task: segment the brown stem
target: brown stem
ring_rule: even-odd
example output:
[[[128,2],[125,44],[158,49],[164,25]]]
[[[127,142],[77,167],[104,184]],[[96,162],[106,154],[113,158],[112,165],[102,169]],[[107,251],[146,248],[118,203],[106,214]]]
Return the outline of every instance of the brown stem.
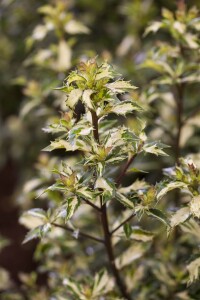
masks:
[[[82,198],[85,203],[86,203],[95,209],[100,212],[101,211],[99,207],[88,200],[83,198]]]
[[[79,232],[79,236],[88,238],[97,242],[104,243],[104,240],[100,238],[95,237],[83,232]],[[73,229],[63,225],[58,224],[53,222],[52,225],[55,225],[53,226],[58,227],[63,229],[69,232],[72,232],[73,234],[74,230]]]
[[[113,249],[111,238],[111,234],[109,231],[108,221],[107,214],[106,204],[105,203],[102,207],[102,211],[101,218],[104,235],[105,245],[107,253],[109,260],[109,264],[114,277],[117,285],[123,297],[128,300],[131,300],[131,298],[127,291],[127,289],[122,279],[121,278],[118,270],[115,263],[115,259]]]
[[[100,197],[101,211],[101,219],[104,236],[104,242],[107,254],[108,255],[109,265],[115,279],[117,285],[120,291],[122,296],[127,300],[131,300],[131,298],[127,291],[125,284],[120,276],[120,275],[115,263],[115,258],[112,244],[111,235],[109,228],[106,203],[103,204],[102,197]],[[95,140],[99,143],[98,121],[98,117],[95,111],[91,110],[92,119],[93,127],[93,133]]]
[[[98,124],[98,118],[96,112],[93,110],[90,111],[92,116],[93,130],[93,134],[95,139],[99,144],[99,139]]]
[[[174,93],[175,100],[177,109],[177,133],[175,141],[175,155],[176,163],[178,163],[178,159],[180,155],[180,143],[181,133],[183,125],[183,119],[182,121],[183,115],[183,101],[184,85],[182,84],[177,84],[175,87],[176,89]]]
[[[133,218],[136,214],[137,213],[133,213],[120,224],[109,233],[112,235],[125,224]]]
[[[120,187],[118,186],[120,185],[123,178],[126,173],[127,170],[136,157],[138,155],[136,154],[132,156],[127,162],[120,173],[120,174],[117,179],[116,182],[116,187]]]

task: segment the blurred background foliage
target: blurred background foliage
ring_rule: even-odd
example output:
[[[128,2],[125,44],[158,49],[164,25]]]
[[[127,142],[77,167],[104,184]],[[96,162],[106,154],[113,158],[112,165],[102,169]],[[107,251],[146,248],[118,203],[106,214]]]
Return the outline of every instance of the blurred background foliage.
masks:
[[[55,88],[61,85],[67,75],[79,61],[97,56],[100,61],[105,60],[114,65],[121,74],[140,88],[133,92],[133,97],[148,111],[146,116],[147,130],[152,140],[158,139],[171,146],[168,152],[171,156],[152,160],[148,155],[143,161],[137,160],[135,167],[146,171],[150,170],[155,172],[145,176],[147,180],[154,183],[160,178],[163,168],[174,164],[179,156],[192,154],[196,164],[200,166],[199,149],[200,121],[199,108],[199,83],[200,79],[199,66],[200,59],[199,46],[199,23],[192,28],[186,23],[193,19],[198,19],[200,4],[198,0],[183,1],[145,0],[104,0],[100,1],[86,0],[50,0],[46,1],[22,0],[2,0],[0,6],[0,148],[0,227],[2,251],[0,257],[0,291],[11,290],[10,299],[27,299],[21,286],[31,287],[34,299],[49,299],[48,292],[45,288],[46,274],[43,269],[43,276],[36,278],[37,260],[42,260],[46,262],[45,271],[52,268],[65,269],[62,261],[54,262],[44,258],[56,253],[59,258],[61,248],[65,249],[71,260],[71,251],[74,247],[73,239],[65,246],[60,236],[51,244],[47,242],[39,246],[33,257],[33,253],[37,243],[21,246],[26,229],[18,223],[19,216],[24,209],[34,207],[39,201],[35,198],[41,185],[49,185],[52,181],[50,172],[63,154],[58,151],[57,158],[40,152],[48,143],[50,138],[40,129],[57,120],[64,109],[64,98]],[[199,299],[199,289],[195,284],[190,295],[180,288],[184,281],[181,267],[182,261],[177,264],[177,258],[175,254],[169,257],[181,243],[183,258],[185,253],[192,252],[198,243],[194,239],[184,236],[176,243],[172,240],[171,244],[162,241],[154,246],[156,252],[154,261],[148,260],[143,266],[135,263],[137,271],[131,275],[137,289],[142,291],[136,299],[144,299],[159,286],[161,293],[152,299],[168,299],[175,292],[181,294],[172,299]],[[175,19],[173,14],[178,8],[180,12],[185,10],[184,5],[191,9],[187,16],[177,15]],[[151,285],[151,279],[147,279],[149,273],[157,280],[157,286]],[[182,229],[194,233],[195,223]],[[88,261],[79,261],[81,268],[87,267],[90,258],[88,253]],[[131,175],[126,177],[124,184],[131,183],[135,178]],[[146,278],[147,285],[146,290],[141,287],[141,278]],[[48,193],[48,201],[44,199],[41,205],[45,208],[52,196]],[[135,126],[134,119],[130,117],[128,121],[130,127]],[[55,285],[54,278],[48,279],[50,287]],[[80,114],[82,110],[81,105],[75,113]],[[174,192],[171,202],[178,196]],[[180,110],[180,102],[184,104]],[[180,292],[176,290],[179,285]],[[155,267],[151,271],[153,263]]]

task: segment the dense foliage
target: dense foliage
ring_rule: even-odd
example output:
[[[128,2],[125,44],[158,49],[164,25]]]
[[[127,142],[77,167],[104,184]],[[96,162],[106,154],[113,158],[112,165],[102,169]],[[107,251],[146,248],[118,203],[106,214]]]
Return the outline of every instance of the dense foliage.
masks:
[[[17,116],[7,118],[9,108],[2,110],[3,127],[0,147],[2,152],[9,145],[9,150],[0,162],[2,166],[11,158],[17,161],[22,174],[15,199],[22,212],[19,222],[29,230],[24,239],[24,244],[37,239],[34,257],[39,266],[30,273],[19,272],[19,283],[13,283],[6,269],[0,268],[0,287],[2,299],[54,299],[58,300],[69,299],[95,300],[112,299],[174,299],[181,300],[200,299],[199,280],[200,258],[199,254],[200,212],[199,97],[200,20],[197,6],[186,7],[184,1],[168,2],[168,9],[150,1],[123,1],[120,5],[113,1],[95,4],[91,1],[69,1],[59,0],[41,4],[38,9],[40,18],[32,16],[32,24],[27,33],[23,50],[26,54],[22,67],[13,71],[12,77],[7,70],[13,60],[18,64],[11,51],[13,30],[9,31],[11,19],[8,11],[13,11],[15,17],[12,22],[20,21],[18,31],[19,41],[24,35],[21,29],[27,21],[23,7],[17,2],[4,1],[2,7],[7,18],[2,20],[2,26],[9,35],[1,35],[1,39],[9,51],[4,51],[8,62],[2,62],[3,74],[2,80],[4,106],[6,90],[23,93],[23,99]],[[12,242],[1,237],[0,249],[7,249]],[[103,17],[105,21],[100,32],[99,22]]]

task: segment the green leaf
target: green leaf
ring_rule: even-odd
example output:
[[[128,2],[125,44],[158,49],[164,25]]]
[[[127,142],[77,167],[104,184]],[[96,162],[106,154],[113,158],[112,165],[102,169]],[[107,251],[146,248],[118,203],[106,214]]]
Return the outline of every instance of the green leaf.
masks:
[[[69,93],[70,91],[70,90],[69,86],[63,86],[59,87],[53,89],[56,90],[62,91],[66,93]]]
[[[130,237],[132,238],[130,239],[134,239],[138,241],[147,242],[152,241],[152,240],[154,236],[155,235],[151,232],[146,230],[144,230],[137,226],[133,226],[135,227],[132,227],[132,233]]]
[[[174,19],[174,17],[173,12],[172,12],[169,10],[165,8],[162,8],[162,14],[163,18],[168,19],[166,20],[173,21]]]
[[[169,226],[169,221],[165,214],[161,211],[157,209],[153,208],[149,208],[151,209],[146,210],[147,215],[157,219],[163,223],[165,224],[163,225]]]
[[[131,172],[138,173],[147,173],[149,172],[136,168],[131,168],[127,170],[127,173],[133,173]]]
[[[124,231],[124,232],[127,238],[129,238],[131,236],[132,232],[132,228],[130,224],[129,223],[126,223],[126,225],[125,223],[123,227]]]
[[[81,97],[83,92],[81,89],[75,89],[70,92],[66,101],[67,106],[68,106],[72,109],[74,109],[77,103]]]

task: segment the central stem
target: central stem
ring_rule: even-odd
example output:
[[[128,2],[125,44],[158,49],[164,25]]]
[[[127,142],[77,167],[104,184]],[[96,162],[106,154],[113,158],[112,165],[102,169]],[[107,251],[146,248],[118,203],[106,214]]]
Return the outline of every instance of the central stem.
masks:
[[[120,291],[122,296],[127,300],[132,300],[130,296],[127,291],[125,284],[121,278],[118,270],[115,263],[115,258],[112,244],[111,235],[109,228],[106,203],[103,204],[102,197],[100,197],[101,211],[101,219],[104,236],[104,242],[107,254],[108,255],[109,265],[115,279],[115,281]],[[98,118],[96,113],[93,109],[91,112],[92,117],[93,129],[93,133],[95,140],[99,143],[98,121]]]
[[[175,153],[176,161],[178,164],[178,159],[180,155],[180,141],[182,128],[183,124],[182,120],[183,112],[183,90],[184,86],[182,85],[177,84],[176,86],[175,103],[176,101],[177,111],[177,133],[175,143]]]

